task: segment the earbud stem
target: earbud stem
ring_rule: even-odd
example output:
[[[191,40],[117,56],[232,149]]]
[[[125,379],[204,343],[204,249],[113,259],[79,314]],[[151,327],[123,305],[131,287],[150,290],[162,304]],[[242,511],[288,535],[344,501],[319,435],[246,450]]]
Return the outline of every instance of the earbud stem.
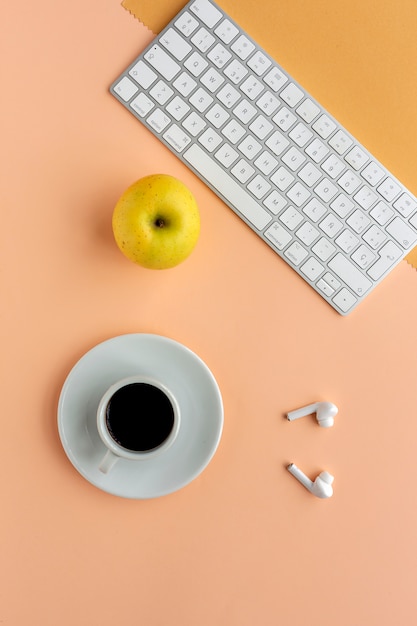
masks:
[[[287,413],[287,419],[290,421],[304,417],[311,414],[315,413],[317,409],[317,403],[313,403],[304,407],[291,411]]]
[[[287,467],[288,471],[305,487],[306,487],[310,492],[313,486],[313,481],[304,474],[294,463],[290,463]]]

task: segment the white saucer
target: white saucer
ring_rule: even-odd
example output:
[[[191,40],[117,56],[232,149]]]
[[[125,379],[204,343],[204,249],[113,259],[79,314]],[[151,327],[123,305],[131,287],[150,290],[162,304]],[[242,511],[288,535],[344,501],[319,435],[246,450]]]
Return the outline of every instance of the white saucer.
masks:
[[[117,496],[140,499],[152,498],[168,494],[181,488],[198,476],[209,463],[219,444],[223,426],[223,404],[219,388],[213,374],[199,357],[180,343],[162,336],[149,334],[128,334],[116,337],[99,344],[84,355],[69,373],[61,391],[58,408],[58,425],[61,442],[68,457],[80,474],[96,487]],[[99,400],[109,386],[120,379],[137,374],[154,376],[167,385],[178,399],[181,413],[181,429],[172,446],[155,458],[139,461],[120,459],[107,475],[99,471],[98,466],[106,451],[97,431],[96,413]]]

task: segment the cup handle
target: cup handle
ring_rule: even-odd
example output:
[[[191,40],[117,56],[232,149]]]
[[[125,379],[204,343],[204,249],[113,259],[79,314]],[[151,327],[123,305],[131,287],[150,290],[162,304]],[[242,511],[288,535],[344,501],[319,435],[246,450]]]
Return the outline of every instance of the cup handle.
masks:
[[[98,468],[102,473],[107,474],[112,468],[117,461],[119,457],[109,450],[108,450],[100,463]]]

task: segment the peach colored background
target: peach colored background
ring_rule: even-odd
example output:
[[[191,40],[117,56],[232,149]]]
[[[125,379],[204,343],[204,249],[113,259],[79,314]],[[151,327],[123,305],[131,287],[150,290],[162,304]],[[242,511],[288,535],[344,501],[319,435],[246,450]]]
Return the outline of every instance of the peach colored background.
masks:
[[[350,316],[342,319],[311,290],[108,93],[108,85],[153,36],[115,0],[74,0],[68,3],[40,0],[36,3],[2,3],[0,11],[2,92],[1,365],[2,370],[0,564],[0,623],[9,626],[173,625],[178,626],[387,626],[416,623],[417,517],[416,495],[417,453],[416,387],[417,305],[415,270],[405,262]],[[61,387],[74,362],[100,341],[127,332],[157,332],[184,343],[204,359],[218,379],[225,405],[225,426],[220,448],[208,468],[186,488],[168,496],[150,501],[131,501],[111,496],[93,487],[74,470],[61,447],[56,426],[56,408]],[[417,49],[414,2],[333,1],[281,1],[274,21],[253,10],[253,34],[262,42],[262,23],[275,35],[275,52],[285,66],[416,193],[417,129]],[[142,270],[123,258],[113,242],[110,223],[113,206],[124,188],[141,176],[159,171],[177,176],[192,188],[201,208],[202,232],[198,247],[186,263],[165,273]],[[335,474],[335,497],[325,502],[311,497],[284,469],[291,460],[312,475],[324,468]],[[289,425],[283,413],[315,399],[330,399],[341,407],[334,429],[320,430],[311,417]]]

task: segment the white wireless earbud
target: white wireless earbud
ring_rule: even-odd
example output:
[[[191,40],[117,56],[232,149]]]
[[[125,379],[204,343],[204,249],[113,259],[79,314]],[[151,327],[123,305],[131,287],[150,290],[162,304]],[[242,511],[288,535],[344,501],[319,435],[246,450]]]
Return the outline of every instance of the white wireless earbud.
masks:
[[[318,424],[323,427],[331,427],[334,423],[334,417],[338,412],[337,406],[330,402],[317,402],[295,410],[291,411],[287,414],[287,419],[290,421],[315,413]]]
[[[317,497],[322,498],[330,498],[333,494],[333,490],[332,485],[334,478],[331,474],[326,471],[321,472],[314,481],[310,480],[293,462],[287,466],[288,471],[311,493]]]

